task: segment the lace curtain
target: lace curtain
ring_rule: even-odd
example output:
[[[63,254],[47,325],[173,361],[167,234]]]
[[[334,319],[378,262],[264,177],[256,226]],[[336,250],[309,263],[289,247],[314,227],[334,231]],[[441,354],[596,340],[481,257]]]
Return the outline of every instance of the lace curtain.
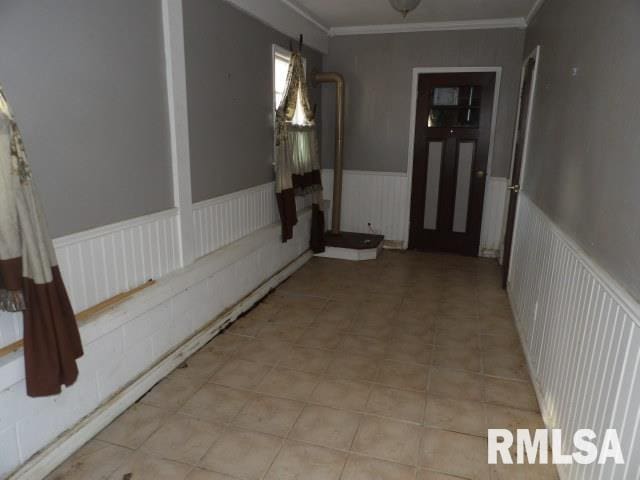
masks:
[[[292,238],[294,226],[297,222],[295,195],[312,195],[312,205],[311,249],[316,253],[324,251],[324,214],[322,210],[322,190],[319,151],[314,112],[310,105],[303,63],[299,52],[294,52],[291,57],[284,96],[276,112],[276,148],[275,157],[276,193],[281,220],[283,243]]]

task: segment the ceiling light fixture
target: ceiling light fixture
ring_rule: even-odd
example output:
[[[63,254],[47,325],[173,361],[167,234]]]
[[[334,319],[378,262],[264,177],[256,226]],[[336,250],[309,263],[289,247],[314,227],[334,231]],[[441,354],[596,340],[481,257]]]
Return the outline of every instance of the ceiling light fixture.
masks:
[[[402,14],[405,19],[407,14],[416,8],[420,4],[421,0],[389,0],[389,2],[394,9],[398,11]]]

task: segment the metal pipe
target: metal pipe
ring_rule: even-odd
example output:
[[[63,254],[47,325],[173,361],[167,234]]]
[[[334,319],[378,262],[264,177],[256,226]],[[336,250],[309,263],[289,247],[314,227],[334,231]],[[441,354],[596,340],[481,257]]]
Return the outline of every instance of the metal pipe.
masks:
[[[344,116],[345,86],[344,79],[341,74],[334,72],[319,72],[314,75],[313,80],[315,84],[328,83],[334,83],[336,87],[335,151],[333,191],[332,220],[332,233],[336,234],[340,234],[343,166],[344,134]]]

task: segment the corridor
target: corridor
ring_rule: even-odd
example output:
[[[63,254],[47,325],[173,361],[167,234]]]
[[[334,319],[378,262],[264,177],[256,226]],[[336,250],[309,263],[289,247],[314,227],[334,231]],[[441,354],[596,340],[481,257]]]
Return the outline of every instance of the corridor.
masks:
[[[543,480],[557,478],[553,466],[488,466],[486,458],[486,428],[544,428],[506,295],[500,287],[501,272],[494,261],[437,254],[386,251],[378,261],[356,263],[314,258],[253,309],[181,366],[47,478],[53,479],[172,480],[339,480]]]

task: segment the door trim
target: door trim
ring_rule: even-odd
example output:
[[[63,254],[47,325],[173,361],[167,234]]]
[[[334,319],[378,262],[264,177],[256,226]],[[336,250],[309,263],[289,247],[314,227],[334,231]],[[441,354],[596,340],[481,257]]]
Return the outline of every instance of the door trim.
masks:
[[[495,131],[499,101],[502,71],[502,67],[498,66],[489,66],[487,67],[414,67],[412,71],[412,80],[410,114],[409,145],[407,163],[407,177],[409,182],[405,202],[405,222],[404,229],[406,234],[403,243],[403,248],[407,250],[409,242],[413,170],[414,150],[418,84],[419,75],[424,74],[449,73],[473,73],[492,72],[496,74],[494,89],[494,96],[492,110],[492,115],[487,164],[486,179],[491,175],[494,152]],[[487,192],[488,180],[485,184],[485,190],[482,221],[482,226],[485,226],[486,205],[488,197]],[[479,248],[478,255],[480,254],[481,245]]]
[[[518,98],[518,106],[516,114],[516,123],[520,116],[521,104],[521,94],[528,62],[532,57],[535,61],[531,82],[531,88],[529,98],[529,110],[526,122],[520,172],[519,184],[522,190],[526,165],[528,158],[529,150],[530,132],[533,114],[532,115],[536,93],[540,59],[540,45],[537,45],[525,58],[522,63],[520,84]],[[510,183],[512,177],[516,152],[517,126],[517,122],[514,131],[511,159],[508,180]],[[518,233],[517,228],[520,213],[518,207],[517,199],[514,221],[514,228],[512,236],[512,246],[515,241]],[[507,287],[513,266],[513,247],[509,256],[509,260],[507,276]],[[505,209],[503,229],[503,236],[506,235],[506,227],[508,219],[509,200],[505,204]]]

